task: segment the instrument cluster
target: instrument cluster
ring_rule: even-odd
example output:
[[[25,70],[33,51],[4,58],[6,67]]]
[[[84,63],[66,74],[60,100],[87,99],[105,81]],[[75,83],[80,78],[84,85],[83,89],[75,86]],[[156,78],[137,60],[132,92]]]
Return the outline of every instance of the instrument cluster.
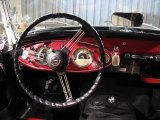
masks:
[[[66,70],[66,72],[91,72],[96,71],[100,69],[100,54],[98,46],[94,45],[95,44],[83,43],[85,42],[81,43],[79,42],[69,54],[69,59],[68,64]],[[19,58],[19,62],[23,65],[34,69],[46,71],[52,71],[50,67],[49,68],[46,61],[47,53],[48,55],[49,51],[60,50],[61,48],[65,43],[65,41],[56,40],[58,41],[53,40],[55,41],[51,42],[47,42],[39,43],[32,45],[27,45],[22,47],[22,54]],[[110,66],[111,62],[111,52],[106,49],[105,48],[106,62],[106,67]]]

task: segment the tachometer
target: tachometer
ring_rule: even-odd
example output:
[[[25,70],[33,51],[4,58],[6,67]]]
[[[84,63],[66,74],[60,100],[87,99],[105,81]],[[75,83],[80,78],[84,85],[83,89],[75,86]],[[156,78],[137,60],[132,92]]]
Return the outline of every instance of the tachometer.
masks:
[[[93,59],[92,54],[90,50],[86,48],[77,48],[79,49],[75,50],[72,57],[74,64],[78,66],[79,67],[83,68],[88,66],[92,63]]]
[[[47,47],[43,46],[44,47],[41,47],[37,50],[38,51],[34,53],[34,58],[36,62],[40,64],[45,65],[47,64],[46,59],[46,53],[48,49]]]

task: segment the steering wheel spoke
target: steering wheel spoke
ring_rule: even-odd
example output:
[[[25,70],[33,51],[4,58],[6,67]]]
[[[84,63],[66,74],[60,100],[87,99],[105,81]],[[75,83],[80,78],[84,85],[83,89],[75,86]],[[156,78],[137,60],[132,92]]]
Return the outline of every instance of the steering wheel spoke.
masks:
[[[70,40],[66,43],[62,49],[62,51],[65,47],[66,48],[70,51],[74,48],[76,44],[80,41],[85,34],[85,33],[81,28]]]
[[[67,76],[65,72],[57,72],[61,85],[65,96],[66,100],[69,101],[73,100],[72,94],[70,88]]]

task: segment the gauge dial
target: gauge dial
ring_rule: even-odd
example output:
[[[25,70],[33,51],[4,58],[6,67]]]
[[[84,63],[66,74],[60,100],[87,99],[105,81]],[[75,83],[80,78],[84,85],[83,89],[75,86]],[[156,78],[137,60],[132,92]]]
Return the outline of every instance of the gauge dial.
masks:
[[[83,68],[89,66],[92,62],[93,60],[92,53],[90,52],[91,51],[85,48],[79,48],[75,51],[74,52],[72,57],[74,58],[72,58],[75,65],[77,65],[79,67]]]
[[[30,53],[26,50],[23,50],[21,57],[21,58],[25,60],[26,59],[28,58],[29,54]]]
[[[45,65],[47,64],[46,59],[46,55],[48,48],[43,46],[44,47],[40,47],[37,51],[37,52],[34,53],[34,58],[36,62],[40,64]]]

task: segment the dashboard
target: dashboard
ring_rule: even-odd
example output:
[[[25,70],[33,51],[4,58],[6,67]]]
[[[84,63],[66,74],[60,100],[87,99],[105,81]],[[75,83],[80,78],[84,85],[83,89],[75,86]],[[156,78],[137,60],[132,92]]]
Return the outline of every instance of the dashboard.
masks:
[[[105,50],[106,60],[106,71],[117,72],[131,74],[137,74],[141,76],[144,82],[151,83],[160,84],[160,41],[156,39],[148,38],[150,39],[143,37],[144,38],[127,37],[115,36],[113,35],[109,36],[101,35],[102,37],[103,42]],[[98,46],[96,44],[95,40],[91,37],[84,37],[83,39],[74,46],[69,54],[69,61],[68,65],[66,69],[66,72],[76,72],[85,73],[98,71],[100,68],[100,58]],[[64,37],[56,37],[49,39],[44,39],[44,38],[39,42],[35,42],[32,44],[27,44],[23,46],[22,47],[22,53],[19,59],[20,64],[21,64],[30,68],[38,70],[47,71],[52,71],[50,67],[49,68],[45,60],[46,55],[48,51],[60,50],[64,44],[65,45],[70,39],[70,37],[62,36]]]
[[[73,47],[69,54],[69,60],[68,65],[66,69],[66,72],[91,72],[96,71],[100,69],[100,54],[98,46],[97,46],[94,44],[86,42],[79,42]],[[67,40],[47,40],[47,42],[43,42],[32,45],[29,45],[31,44],[22,47],[22,54],[19,58],[20,63],[28,67],[39,70],[48,71],[52,71],[52,69],[47,65],[46,58],[47,52],[52,51],[59,50],[63,47],[62,46],[66,44],[69,39]],[[111,62],[111,52],[106,49],[105,48],[106,62],[106,68],[110,66]],[[82,40],[84,41],[87,40],[92,41],[92,39],[88,38],[86,38]]]

